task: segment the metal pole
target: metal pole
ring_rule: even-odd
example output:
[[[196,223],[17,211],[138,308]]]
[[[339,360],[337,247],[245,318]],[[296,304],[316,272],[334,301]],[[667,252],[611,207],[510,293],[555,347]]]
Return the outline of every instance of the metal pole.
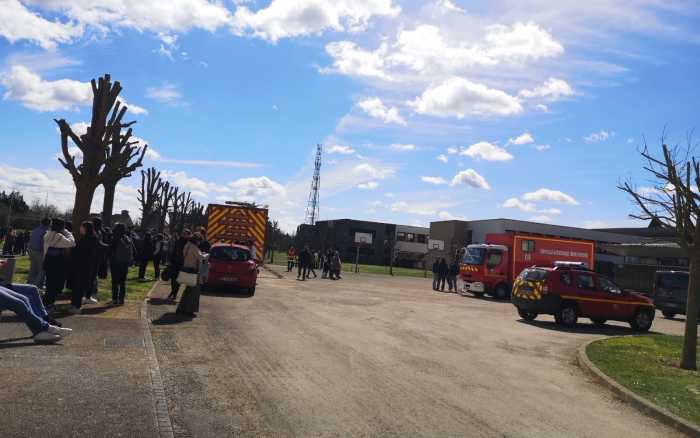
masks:
[[[359,264],[359,254],[360,248],[359,243],[356,248],[357,248],[356,253],[355,269],[355,273],[358,273],[359,271],[358,262]]]

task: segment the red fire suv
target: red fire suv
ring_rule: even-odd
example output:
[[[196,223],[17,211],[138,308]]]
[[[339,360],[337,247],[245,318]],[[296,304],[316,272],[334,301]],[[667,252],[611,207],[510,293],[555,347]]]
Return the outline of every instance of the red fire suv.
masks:
[[[568,265],[552,267],[533,267],[523,270],[514,283],[511,300],[524,320],[533,320],[540,314],[549,314],[554,316],[557,323],[566,326],[574,326],[580,316],[588,318],[598,325],[602,325],[608,320],[628,322],[635,331],[648,331],[652,324],[655,312],[652,301],[648,298],[635,293],[624,291],[611,281],[587,269]]]
[[[216,243],[212,246],[210,251],[208,276],[205,282],[205,286],[223,286],[246,289],[251,295],[255,292],[258,270],[257,264],[252,258],[248,247],[241,245]]]

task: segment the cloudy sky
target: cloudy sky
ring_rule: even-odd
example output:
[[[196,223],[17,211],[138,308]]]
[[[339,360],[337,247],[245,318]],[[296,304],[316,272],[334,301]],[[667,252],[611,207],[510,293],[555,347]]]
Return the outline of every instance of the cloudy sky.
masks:
[[[631,223],[626,217],[634,208],[615,185],[628,177],[648,186],[637,152],[644,138],[655,147],[665,127],[670,142],[681,142],[698,123],[700,52],[700,6],[694,1],[630,0],[549,1],[496,0],[488,2],[457,0],[407,1],[391,0],[0,0],[0,190],[19,189],[27,198],[72,206],[72,182],[57,160],[59,138],[53,118],[65,118],[80,131],[89,119],[90,80],[106,72],[121,82],[130,120],[137,120],[135,135],[151,146],[146,165],[158,167],[169,180],[193,192],[198,201],[250,200],[271,205],[271,215],[290,231],[303,221],[317,142],[324,146],[321,186],[321,219],[353,218],[421,225],[440,219],[505,217],[578,226],[617,226]],[[140,178],[132,177],[119,187],[116,204],[138,216],[136,188]],[[93,208],[99,212],[100,193]]]

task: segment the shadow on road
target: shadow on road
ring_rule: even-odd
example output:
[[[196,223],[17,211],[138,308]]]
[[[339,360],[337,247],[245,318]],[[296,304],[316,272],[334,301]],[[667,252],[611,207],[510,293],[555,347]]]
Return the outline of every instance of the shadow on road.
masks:
[[[239,298],[240,299],[252,298],[255,294],[251,294],[248,290],[244,289],[229,289],[218,287],[213,287],[209,286],[207,287],[202,287],[200,292],[202,296],[221,297]]]
[[[171,305],[175,304],[175,301],[169,298],[151,298],[148,300],[148,304],[153,305]]]
[[[0,339],[0,350],[3,349],[18,348],[25,347],[34,346],[38,345],[33,340],[32,336],[27,336],[27,337]],[[19,342],[23,340],[25,342]]]
[[[610,325],[596,325],[592,323],[588,324],[579,322],[574,327],[566,327],[555,322],[545,321],[528,321],[521,319],[517,321],[522,324],[534,326],[548,330],[571,333],[584,334],[594,334],[608,336],[614,336],[636,334],[645,334],[643,333],[634,331],[629,327]],[[648,334],[654,334],[657,332],[649,331]]]
[[[173,312],[169,312],[160,316],[159,318],[152,320],[152,325],[172,325],[192,321],[193,317],[188,316],[180,314]]]
[[[485,301],[500,305],[507,304],[511,305],[510,299],[501,300],[496,298],[489,295],[484,295],[480,296],[471,294],[463,294],[457,293],[455,294],[464,298],[472,299],[481,301]],[[447,293],[453,293],[451,292],[444,292]]]

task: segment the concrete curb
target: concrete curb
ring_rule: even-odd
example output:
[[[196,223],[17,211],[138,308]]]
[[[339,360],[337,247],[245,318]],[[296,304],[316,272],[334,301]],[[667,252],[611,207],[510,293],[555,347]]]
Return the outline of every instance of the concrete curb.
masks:
[[[144,341],[148,361],[151,380],[151,387],[153,395],[155,407],[155,425],[159,437],[164,438],[174,438],[174,432],[169,412],[167,400],[153,341],[150,330],[150,322],[148,319],[148,301],[152,293],[159,285],[161,281],[156,281],[155,283],[144,299],[141,306],[141,319],[144,331]]]
[[[588,341],[579,347],[577,357],[579,366],[595,378],[601,384],[607,387],[620,398],[636,408],[640,411],[652,417],[658,421],[692,437],[700,437],[700,427],[680,417],[642,397],[634,393],[605,374],[591,362],[586,353],[587,347],[593,343],[605,339],[610,339],[610,337],[600,337],[595,339]]]

